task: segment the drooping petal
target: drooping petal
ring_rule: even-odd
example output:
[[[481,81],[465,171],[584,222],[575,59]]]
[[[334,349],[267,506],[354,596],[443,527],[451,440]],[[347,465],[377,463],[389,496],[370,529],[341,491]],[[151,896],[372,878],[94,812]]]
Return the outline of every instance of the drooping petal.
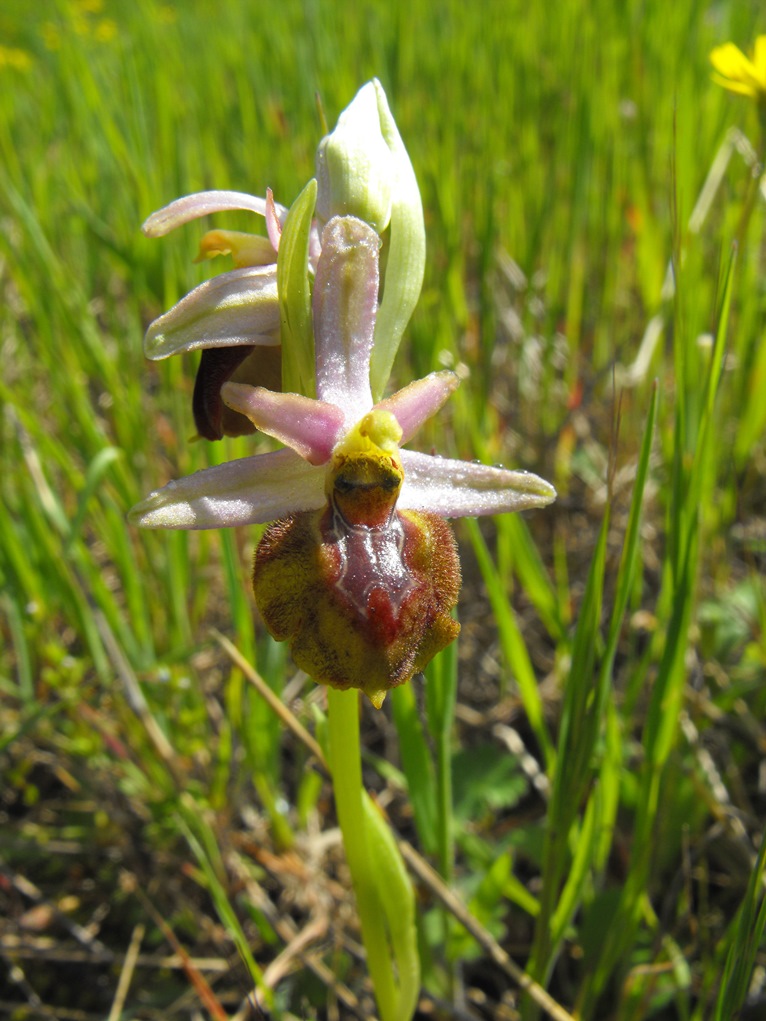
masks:
[[[328,462],[344,421],[343,411],[337,406],[296,394],[274,393],[268,389],[227,382],[223,387],[221,393],[226,404],[234,410],[247,417],[257,429],[281,441],[314,466]]]
[[[221,396],[221,389],[224,383],[229,380],[245,360],[255,351],[274,350],[273,348],[257,348],[251,345],[220,348],[206,348],[202,350],[195,380],[192,403],[193,415],[199,436],[210,441],[221,440],[225,434],[233,435],[224,428],[224,406]],[[255,426],[244,417],[236,416],[240,427],[234,435],[245,435],[255,431]]]
[[[414,381],[388,398],[376,405],[376,410],[389,411],[394,415],[402,429],[401,444],[407,443],[424,422],[438,411],[458,386],[460,381],[456,374],[449,370],[435,372],[424,378]]]
[[[313,298],[313,312],[316,349],[317,398],[342,407],[347,425],[357,421],[372,407],[369,377],[369,365],[374,333],[379,281],[378,264],[379,237],[366,223],[352,217],[334,217],[325,227],[322,237],[322,252],[318,263]]]
[[[555,488],[534,474],[433,456],[403,449],[401,456],[405,477],[398,505],[401,509],[428,511],[447,518],[514,512],[549,505],[556,497]]]
[[[734,81],[717,74],[713,74],[710,79],[716,84],[736,94],[753,98],[757,94],[752,85],[742,83],[738,81]]]
[[[262,216],[266,216],[266,200],[241,192],[222,190],[212,190],[193,194],[178,199],[150,215],[142,226],[143,233],[148,237],[161,237],[180,226],[200,217],[217,212],[239,210],[250,211]],[[287,211],[284,206],[276,206],[277,215],[283,224]]]
[[[271,188],[267,188],[265,214],[267,231],[270,242],[275,253],[279,251],[279,245],[281,237],[282,224],[279,219],[276,206]]]
[[[144,350],[147,358],[157,360],[182,352],[203,348],[259,344],[274,345],[279,343],[279,310],[277,294],[276,267],[271,266],[238,269],[217,276],[198,286],[150,325],[144,340]]]
[[[132,508],[128,517],[134,525],[152,528],[190,529],[217,528],[268,522],[301,511],[317,510],[326,504],[324,489],[325,470],[310,465],[292,450],[284,449],[224,463],[169,483]]]

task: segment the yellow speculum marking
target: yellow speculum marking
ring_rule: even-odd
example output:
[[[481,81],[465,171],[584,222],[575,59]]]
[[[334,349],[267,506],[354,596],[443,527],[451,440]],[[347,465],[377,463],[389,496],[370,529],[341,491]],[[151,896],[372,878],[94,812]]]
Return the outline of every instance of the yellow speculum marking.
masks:
[[[333,452],[326,488],[329,501],[349,525],[381,526],[387,522],[394,510],[404,477],[398,445],[403,433],[394,415],[387,411],[373,410],[363,417],[340,441]]]

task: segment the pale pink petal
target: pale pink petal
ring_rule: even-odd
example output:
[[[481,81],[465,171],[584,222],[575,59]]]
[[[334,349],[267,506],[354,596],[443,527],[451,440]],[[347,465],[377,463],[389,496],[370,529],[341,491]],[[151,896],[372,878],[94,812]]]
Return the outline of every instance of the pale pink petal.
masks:
[[[316,269],[321,252],[321,239],[317,221],[313,220],[311,226],[309,236],[309,265],[312,272],[316,273]]]
[[[276,207],[271,188],[267,188],[265,213],[267,233],[273,249],[278,253],[282,226],[277,215]]]
[[[265,388],[227,382],[220,391],[224,401],[232,409],[244,415],[261,431],[279,440],[292,449],[311,464],[318,465],[326,463],[329,459],[344,421],[343,411],[336,406],[297,394],[275,393]]]
[[[193,220],[209,214],[226,211],[241,210],[250,211],[262,216],[266,216],[266,200],[241,192],[221,190],[211,190],[190,195],[177,199],[149,216],[141,228],[147,237],[161,237],[180,226]],[[287,213],[287,208],[276,204],[275,209],[280,222],[284,223]]]
[[[428,511],[447,518],[505,513],[546,506],[556,499],[554,487],[534,474],[439,457],[403,450],[401,456],[405,477],[398,505],[400,509]]]
[[[178,353],[202,348],[225,347],[256,344],[275,345],[279,343],[279,310],[277,292],[276,267],[272,265],[267,267],[248,267],[221,274],[201,284],[150,325],[144,340],[144,351],[148,359],[157,360]]]
[[[456,374],[448,370],[442,370],[411,383],[388,398],[376,405],[376,409],[384,410],[393,413],[403,431],[401,443],[406,443],[416,432],[424,422],[438,411],[458,386],[460,381]]]
[[[129,519],[135,525],[152,528],[195,529],[217,528],[269,522],[296,512],[316,510],[324,506],[326,499],[324,488],[326,470],[309,465],[292,450],[287,449],[227,462],[172,482],[149,496],[130,510]]]
[[[369,377],[370,355],[373,341],[379,282],[378,263],[379,238],[370,226],[352,217],[334,217],[326,226],[322,235],[322,251],[318,263],[313,296],[313,310],[316,347],[317,395],[320,399],[339,406],[344,410],[347,424],[359,421],[372,407]]]

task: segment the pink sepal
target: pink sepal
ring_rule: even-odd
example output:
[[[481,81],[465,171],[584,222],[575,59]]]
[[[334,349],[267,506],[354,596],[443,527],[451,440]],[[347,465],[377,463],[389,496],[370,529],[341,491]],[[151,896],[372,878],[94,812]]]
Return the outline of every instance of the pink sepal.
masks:
[[[555,488],[534,474],[433,456],[402,449],[400,455],[405,477],[398,504],[398,508],[432,512],[446,518],[506,513],[547,506],[556,498]]]
[[[275,265],[238,269],[218,275],[198,286],[149,326],[144,341],[144,352],[149,359],[158,360],[174,354],[203,348],[224,347],[253,344],[279,344],[279,312]]]
[[[272,191],[271,188],[267,188],[266,197],[265,213],[267,233],[273,249],[278,253],[281,236],[282,225],[278,217]]]
[[[142,231],[148,237],[161,237],[180,226],[193,220],[213,213],[236,210],[250,211],[262,216],[266,216],[266,200],[246,193],[223,190],[213,190],[192,194],[175,200],[166,206],[151,214],[143,224]],[[275,214],[283,224],[288,211],[285,207],[275,204]]]
[[[368,225],[353,217],[334,217],[325,227],[322,237],[322,255],[318,263],[313,295],[313,310],[316,347],[316,385],[318,398],[343,408],[347,425],[356,422],[372,408],[372,400],[369,378],[369,369],[377,308],[379,280],[378,263],[379,236]]]
[[[227,462],[169,483],[161,489],[154,492],[130,511],[129,518],[133,524],[151,528],[196,529],[217,528],[268,522],[301,511],[317,510],[327,502],[324,490],[325,471],[309,464],[290,449],[277,451]]]

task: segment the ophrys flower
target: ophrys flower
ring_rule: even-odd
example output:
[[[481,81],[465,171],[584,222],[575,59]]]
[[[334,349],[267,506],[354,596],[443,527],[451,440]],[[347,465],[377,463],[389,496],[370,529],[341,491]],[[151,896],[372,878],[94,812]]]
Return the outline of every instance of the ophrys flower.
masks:
[[[379,706],[389,688],[407,680],[458,634],[450,613],[459,589],[459,563],[447,518],[507,512],[545,506],[555,498],[553,487],[535,475],[400,449],[441,406],[459,383],[453,372],[436,372],[374,404],[369,373],[378,307],[380,239],[373,229],[354,217],[334,217],[324,229],[313,294],[317,399],[228,382],[221,390],[225,404],[286,445],[284,449],[230,462],[166,485],[132,510],[131,520],[146,527],[209,528],[279,520],[267,531],[256,554],[254,581],[256,600],[273,635],[290,640],[295,660],[315,680],[338,688],[359,687]]]

